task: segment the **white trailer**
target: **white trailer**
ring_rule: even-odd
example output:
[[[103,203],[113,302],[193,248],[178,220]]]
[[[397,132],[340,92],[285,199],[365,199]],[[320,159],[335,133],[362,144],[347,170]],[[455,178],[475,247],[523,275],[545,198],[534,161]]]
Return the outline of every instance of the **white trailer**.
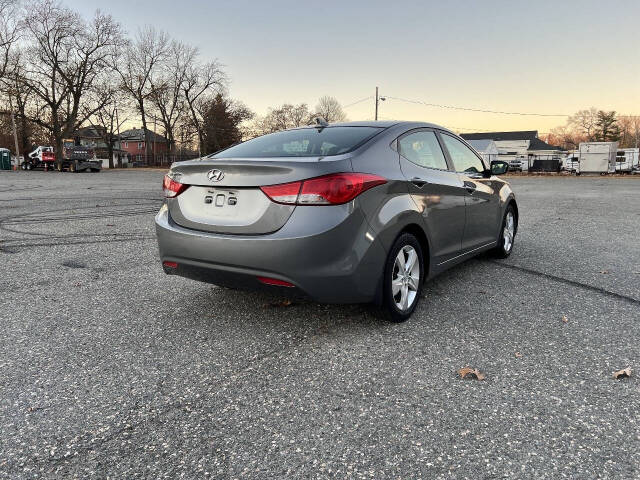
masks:
[[[615,165],[616,172],[623,173],[630,173],[635,169],[639,169],[639,156],[640,148],[626,148],[624,149],[618,149],[616,156],[616,167]]]
[[[618,142],[584,142],[579,144],[579,160],[576,172],[577,174],[588,173],[595,173],[606,174],[615,172],[616,156]]]

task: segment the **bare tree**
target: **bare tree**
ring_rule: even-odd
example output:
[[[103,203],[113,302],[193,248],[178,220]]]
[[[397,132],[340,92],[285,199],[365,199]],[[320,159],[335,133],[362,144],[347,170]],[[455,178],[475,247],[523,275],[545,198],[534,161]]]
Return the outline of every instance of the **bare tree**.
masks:
[[[265,117],[260,117],[255,120],[252,130],[254,135],[262,135],[309,124],[313,116],[310,112],[306,103],[296,105],[290,104],[285,104],[277,108],[271,108]]]
[[[10,63],[12,51],[20,37],[19,5],[17,0],[0,0],[0,78],[4,78]]]
[[[177,122],[183,118],[186,111],[187,104],[184,93],[184,89],[187,84],[191,68],[197,60],[198,49],[177,41],[171,41],[167,54],[159,70],[159,74],[150,76],[151,92],[151,100],[156,108],[164,128],[167,140],[167,150],[172,151],[175,147],[175,133]]]
[[[110,16],[97,12],[91,21],[84,20],[80,15],[52,0],[30,2],[26,9],[25,24],[29,37],[35,41],[27,47],[24,66],[18,71],[16,80],[25,85],[34,100],[36,107],[29,120],[50,131],[55,141],[55,151],[59,163],[63,157],[63,139],[72,134],[108,101],[105,97],[95,102],[92,109],[82,109],[84,101],[98,83],[101,77],[108,74],[111,50],[122,43],[120,27]]]
[[[339,122],[344,122],[347,118],[340,104],[335,97],[329,96],[324,96],[320,98],[318,103],[315,108],[315,115],[320,116],[330,123]]]
[[[189,119],[196,131],[198,142],[198,148],[202,153],[205,149],[204,117],[208,109],[208,104],[213,96],[212,93],[217,93],[223,89],[226,83],[226,77],[220,64],[215,60],[202,65],[193,62],[187,66],[187,70],[182,89],[185,101],[188,109]]]
[[[146,102],[150,99],[153,93],[152,77],[158,74],[158,70],[166,57],[170,43],[169,36],[163,31],[158,32],[152,27],[148,26],[138,31],[134,42],[129,42],[124,51],[114,50],[113,54],[114,58],[113,62],[120,77],[121,88],[130,95],[141,118],[145,142],[145,156],[150,156],[151,142],[148,135]]]
[[[598,110],[592,106],[590,109],[580,110],[568,119],[567,124],[568,126],[586,137],[587,141],[593,141],[595,137],[595,132],[597,127],[598,117]]]
[[[93,103],[96,102],[102,106],[89,117],[89,122],[94,129],[100,136],[107,147],[107,153],[110,169],[114,169],[114,151],[120,129],[127,120],[127,116],[122,113],[127,111],[125,93],[110,79],[105,79],[105,82],[97,86],[94,102],[90,102],[85,108],[93,111]],[[122,158],[118,154],[118,167],[122,169]]]
[[[620,144],[621,148],[638,148],[640,145],[640,116],[623,115],[618,118],[618,123],[621,130],[621,137]]]
[[[560,126],[558,127],[552,128],[545,141],[550,144],[554,145],[558,145],[561,147],[569,150],[578,148],[580,142],[586,141],[587,137],[575,129],[568,126]]]
[[[32,96],[28,87],[21,80],[24,75],[24,63],[22,59],[23,52],[17,49],[14,49],[6,66],[5,75],[0,78],[0,90],[8,102],[2,107],[10,110],[15,113],[15,120],[17,124],[17,132],[20,139],[19,145],[20,151],[26,154],[31,147],[31,132],[34,125],[28,119],[29,107]]]

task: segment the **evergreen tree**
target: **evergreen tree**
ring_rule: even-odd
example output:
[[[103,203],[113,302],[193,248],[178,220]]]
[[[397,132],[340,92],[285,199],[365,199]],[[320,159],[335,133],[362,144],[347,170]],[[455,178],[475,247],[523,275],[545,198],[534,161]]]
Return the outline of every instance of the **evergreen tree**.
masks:
[[[618,141],[621,135],[620,128],[618,125],[615,111],[610,111],[608,112],[600,110],[597,115],[596,123],[595,136],[596,141],[608,142],[613,141]]]

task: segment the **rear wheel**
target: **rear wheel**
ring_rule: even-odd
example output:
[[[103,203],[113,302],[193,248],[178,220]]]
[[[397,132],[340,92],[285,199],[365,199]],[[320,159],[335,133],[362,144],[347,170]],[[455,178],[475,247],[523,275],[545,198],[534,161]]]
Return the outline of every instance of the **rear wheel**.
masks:
[[[517,222],[515,212],[513,205],[509,205],[505,213],[503,220],[497,247],[493,251],[495,256],[502,258],[507,258],[512,253],[517,226]]]
[[[416,237],[408,233],[403,233],[395,242],[389,253],[386,263],[383,282],[384,308],[387,318],[394,322],[402,322],[408,319],[415,309],[421,294],[424,276],[424,265],[422,248]]]

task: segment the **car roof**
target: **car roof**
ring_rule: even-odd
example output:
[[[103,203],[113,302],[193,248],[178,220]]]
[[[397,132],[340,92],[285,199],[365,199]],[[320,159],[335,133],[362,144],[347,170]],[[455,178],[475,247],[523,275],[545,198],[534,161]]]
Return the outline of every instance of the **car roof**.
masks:
[[[412,121],[396,121],[392,120],[388,121],[371,121],[357,121],[334,123],[330,123],[327,127],[338,127],[342,126],[351,127],[377,127],[381,128],[398,127],[404,127],[408,129],[415,128],[435,128],[447,131],[451,131],[449,129],[433,123]],[[297,128],[318,128],[314,124],[302,127]]]

